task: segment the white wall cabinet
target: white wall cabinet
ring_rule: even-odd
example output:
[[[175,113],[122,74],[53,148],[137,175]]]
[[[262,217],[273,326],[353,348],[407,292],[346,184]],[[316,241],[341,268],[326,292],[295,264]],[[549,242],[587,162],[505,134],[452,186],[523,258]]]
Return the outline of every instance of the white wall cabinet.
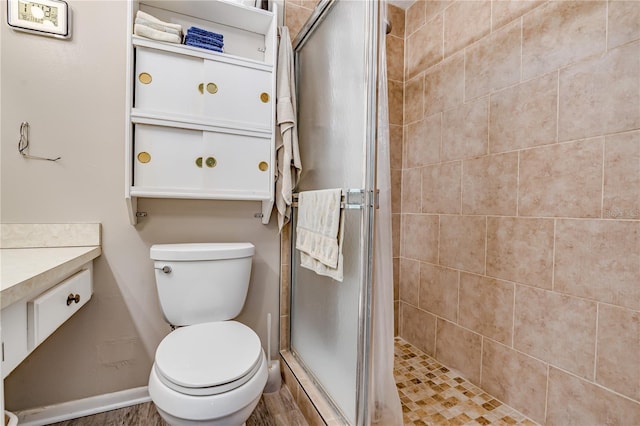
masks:
[[[126,195],[132,224],[136,223],[137,197],[218,199],[223,200],[256,200],[262,202],[263,223],[268,223],[274,199],[275,141],[275,69],[277,42],[277,12],[266,11],[220,0],[207,1],[131,1],[128,13],[131,30],[137,9],[148,12],[163,20],[181,24],[185,30],[192,25],[224,34],[225,54],[189,46],[155,41],[129,34],[127,95],[126,174]]]
[[[263,200],[271,197],[271,139],[230,133],[205,131],[183,128],[138,124],[135,127],[135,147],[136,159],[134,167],[135,185],[131,190],[133,195],[164,192],[169,196],[173,193],[176,198],[213,198]]]

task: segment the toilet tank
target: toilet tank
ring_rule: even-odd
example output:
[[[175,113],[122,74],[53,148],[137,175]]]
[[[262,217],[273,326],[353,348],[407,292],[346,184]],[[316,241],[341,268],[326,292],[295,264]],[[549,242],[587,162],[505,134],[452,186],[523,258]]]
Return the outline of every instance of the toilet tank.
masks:
[[[249,284],[252,260],[255,248],[251,243],[197,243],[195,244],[165,244],[153,245],[150,250],[150,256],[154,263],[155,275],[160,305],[166,321],[175,326],[191,325],[206,322],[234,319],[241,311],[245,302]]]

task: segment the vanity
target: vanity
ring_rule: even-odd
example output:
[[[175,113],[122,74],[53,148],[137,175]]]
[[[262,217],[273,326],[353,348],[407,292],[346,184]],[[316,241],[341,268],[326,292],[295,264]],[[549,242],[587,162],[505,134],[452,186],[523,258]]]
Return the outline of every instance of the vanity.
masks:
[[[100,224],[0,224],[0,296],[1,376],[3,380],[41,343],[91,299],[93,292],[93,260],[101,255]],[[2,413],[4,396],[0,391],[0,413]]]

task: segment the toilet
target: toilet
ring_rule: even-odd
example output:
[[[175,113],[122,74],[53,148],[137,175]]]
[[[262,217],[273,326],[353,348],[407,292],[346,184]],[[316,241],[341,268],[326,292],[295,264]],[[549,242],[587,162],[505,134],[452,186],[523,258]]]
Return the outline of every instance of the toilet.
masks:
[[[207,425],[238,426],[244,424],[258,404],[268,378],[268,364],[259,338],[251,328],[233,320],[243,309],[248,289],[254,246],[249,243],[209,243],[205,244],[168,244],[152,245],[149,255],[153,261],[160,305],[166,321],[177,328],[162,340],[157,349],[149,381],[149,393],[160,415],[171,425]]]

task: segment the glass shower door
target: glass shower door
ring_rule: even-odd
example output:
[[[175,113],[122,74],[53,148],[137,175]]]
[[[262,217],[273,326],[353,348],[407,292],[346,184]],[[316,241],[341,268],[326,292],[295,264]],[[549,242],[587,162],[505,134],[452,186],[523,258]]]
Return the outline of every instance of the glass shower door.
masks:
[[[344,282],[338,282],[300,267],[299,253],[294,248],[292,257],[291,332],[291,349],[350,424],[364,424],[366,418],[369,365],[369,334],[373,208],[371,202],[375,180],[376,85],[378,2],[337,0],[322,2],[310,22],[315,21],[309,28],[305,28],[295,43],[298,105],[298,127],[303,173],[298,187],[299,191],[338,188],[363,191],[347,198],[347,202],[360,198],[361,205],[344,211]],[[295,214],[293,236],[295,243]]]

